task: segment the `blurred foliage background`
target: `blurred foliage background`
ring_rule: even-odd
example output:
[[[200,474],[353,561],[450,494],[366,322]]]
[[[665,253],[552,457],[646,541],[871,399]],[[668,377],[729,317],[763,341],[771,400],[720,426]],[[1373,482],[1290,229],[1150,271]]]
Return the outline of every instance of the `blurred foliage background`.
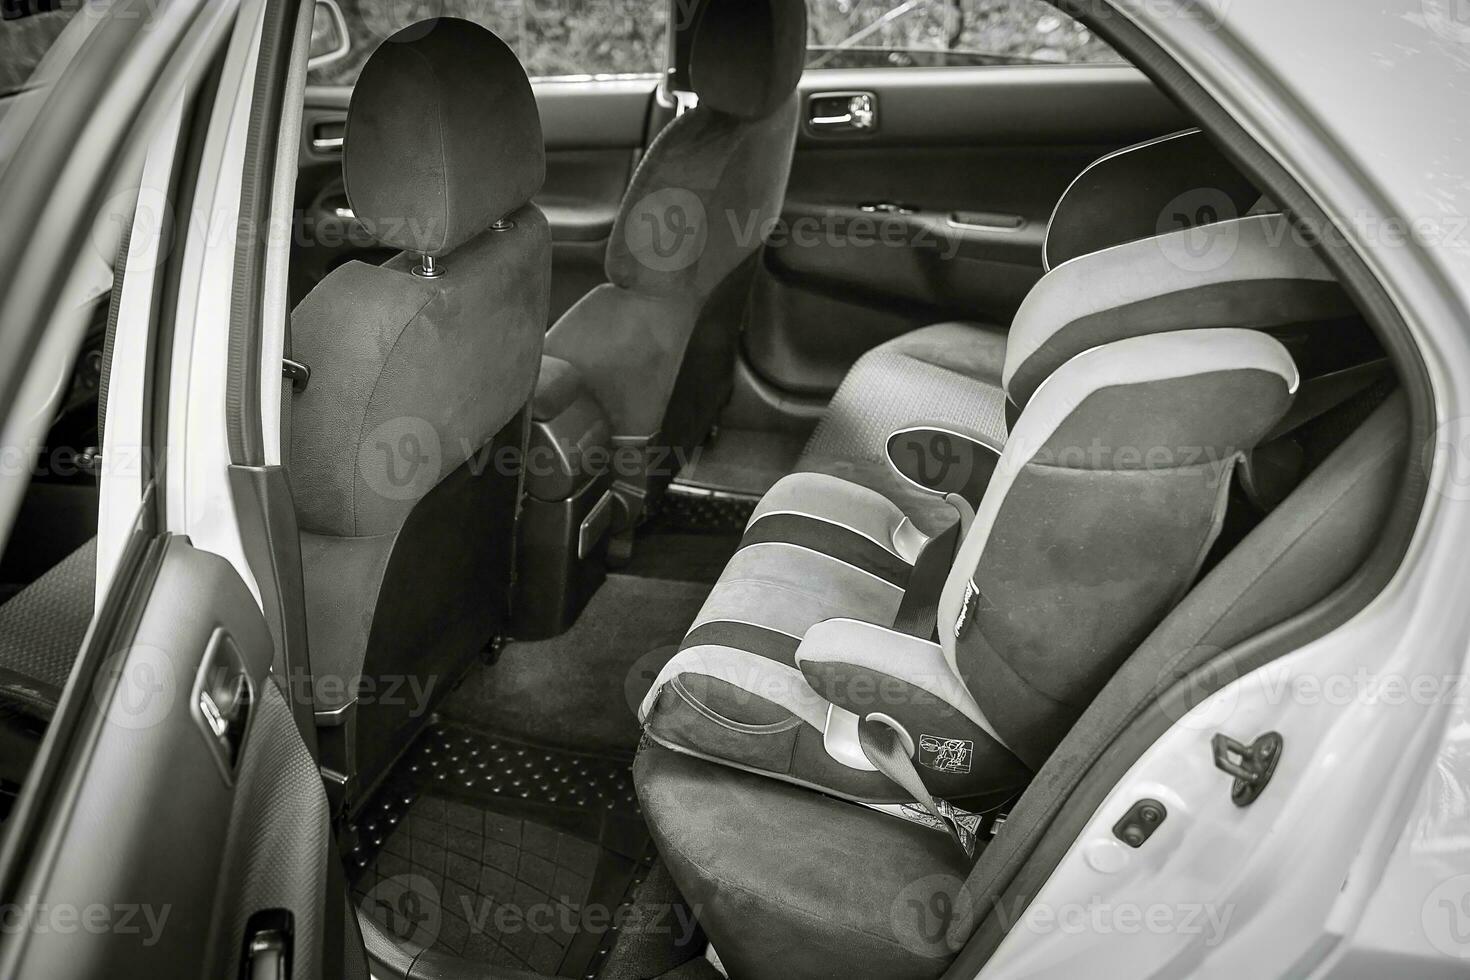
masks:
[[[58,11],[43,13],[15,20],[0,21],[0,93],[10,92],[24,85],[43,56],[62,31],[76,9],[66,8]]]
[[[1114,61],[1120,59],[1098,36],[1043,0],[809,0],[809,67],[895,67],[1047,62],[1052,63]]]
[[[1110,48],[1092,33],[1043,0],[808,0],[810,67],[894,67],[1045,62],[1090,62],[1118,60]],[[352,45],[347,57],[312,71],[313,84],[350,85],[376,44],[400,28],[432,16],[457,16],[476,21],[499,34],[517,53],[531,76],[648,73],[661,71],[665,64],[669,17],[690,17],[696,0],[485,0],[339,0]],[[60,0],[64,10],[0,23],[0,93],[20,86],[79,5],[80,0]]]
[[[1045,0],[808,0],[811,67],[860,67],[1118,60],[1110,47]],[[350,57],[315,71],[313,80],[323,84],[349,84],[376,43],[398,29],[430,16],[459,16],[485,25],[507,41],[533,76],[659,72],[667,62],[666,48],[670,11],[675,18],[693,16],[694,0],[565,0],[340,0],[354,43]]]
[[[643,73],[660,70],[666,60],[668,0],[339,0],[352,38],[353,50],[347,58],[314,71],[311,81],[318,84],[347,84],[356,78],[362,64],[379,42],[399,29],[431,16],[454,16],[474,21],[497,33],[515,51],[531,77],[599,73]]]

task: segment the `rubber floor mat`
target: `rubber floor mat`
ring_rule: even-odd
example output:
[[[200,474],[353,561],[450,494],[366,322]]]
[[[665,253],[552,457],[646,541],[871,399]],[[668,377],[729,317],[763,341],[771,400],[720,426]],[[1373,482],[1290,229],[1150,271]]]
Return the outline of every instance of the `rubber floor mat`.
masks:
[[[348,859],[355,901],[390,935],[404,943],[439,949],[468,960],[565,977],[594,977],[631,910],[635,891],[652,865],[654,851],[633,790],[628,761],[540,748],[456,725],[439,724],[424,732],[360,816],[356,829],[359,843]]]

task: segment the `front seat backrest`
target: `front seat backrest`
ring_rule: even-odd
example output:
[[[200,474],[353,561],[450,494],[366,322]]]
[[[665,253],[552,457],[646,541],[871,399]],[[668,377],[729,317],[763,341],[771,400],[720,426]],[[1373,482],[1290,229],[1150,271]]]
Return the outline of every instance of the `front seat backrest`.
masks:
[[[357,217],[377,242],[403,250],[381,266],[354,261],[335,269],[293,311],[293,355],[312,369],[309,383],[293,400],[290,467],[299,520],[319,722],[356,725],[331,729],[360,751],[356,770],[369,781],[456,673],[496,632],[506,613],[527,405],[538,373],[549,297],[550,239],[547,221],[530,201],[544,180],[544,155],[538,111],[526,74],[510,49],[490,31],[462,19],[439,19],[416,24],[387,39],[368,60],[354,90],[346,127],[343,166],[346,193]]]
[[[691,448],[703,438],[729,393],[750,265],[781,209],[798,129],[797,86],[805,58],[806,16],[803,0],[705,0],[693,34],[689,57],[690,83],[699,103],[670,122],[649,146],[622,201],[605,258],[607,282],[586,295],[553,326],[547,338],[548,353],[574,364],[609,414],[615,436],[625,445],[645,446],[658,434],[670,448]],[[624,473],[621,488],[641,498],[647,475]]]

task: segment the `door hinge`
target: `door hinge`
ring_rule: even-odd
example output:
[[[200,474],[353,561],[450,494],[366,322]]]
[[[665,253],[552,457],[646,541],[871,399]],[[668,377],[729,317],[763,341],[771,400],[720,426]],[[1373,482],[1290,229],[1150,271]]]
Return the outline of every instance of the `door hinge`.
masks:
[[[1221,733],[1214,734],[1212,742],[1215,767],[1234,777],[1231,793],[1232,800],[1238,806],[1247,806],[1256,800],[1272,778],[1282,751],[1283,739],[1278,732],[1267,732],[1247,746]]]

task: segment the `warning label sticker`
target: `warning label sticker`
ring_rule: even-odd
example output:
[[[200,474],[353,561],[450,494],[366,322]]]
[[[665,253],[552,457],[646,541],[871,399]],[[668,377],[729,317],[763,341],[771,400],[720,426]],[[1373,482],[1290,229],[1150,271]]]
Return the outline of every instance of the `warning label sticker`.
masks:
[[[945,773],[968,774],[971,770],[973,754],[973,742],[969,740],[944,738],[925,734],[920,737],[919,759],[920,764],[934,771]]]

